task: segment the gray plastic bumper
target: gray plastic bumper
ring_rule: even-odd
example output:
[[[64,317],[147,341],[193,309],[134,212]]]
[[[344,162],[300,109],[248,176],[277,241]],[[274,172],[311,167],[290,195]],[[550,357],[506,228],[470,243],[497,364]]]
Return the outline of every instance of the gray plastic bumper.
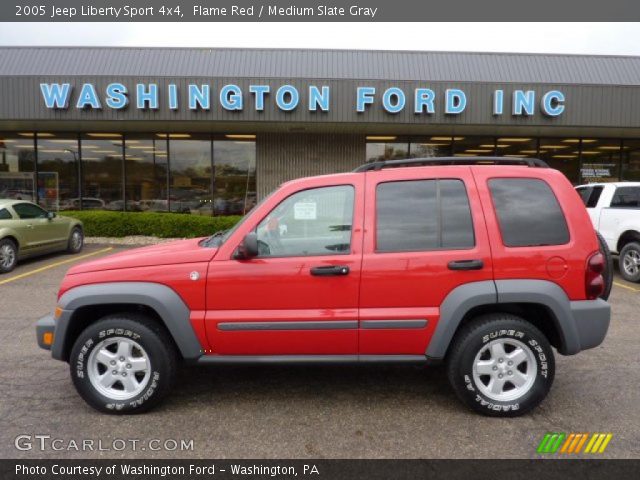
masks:
[[[610,323],[611,309],[610,305],[605,301],[601,299],[596,300],[582,301],[574,301],[570,302],[570,307],[577,333],[581,350],[593,348],[601,344],[605,337]]]
[[[39,319],[36,324],[36,334],[37,338],[38,346],[46,350],[51,350],[52,346],[51,344],[46,344],[43,342],[44,334],[49,333],[54,334],[55,328],[55,321],[52,314],[46,316]]]

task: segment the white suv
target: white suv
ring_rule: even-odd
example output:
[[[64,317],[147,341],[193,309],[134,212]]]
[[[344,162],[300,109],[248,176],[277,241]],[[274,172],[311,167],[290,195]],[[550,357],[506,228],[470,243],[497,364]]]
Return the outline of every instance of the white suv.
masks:
[[[594,227],[605,240],[611,252],[619,255],[620,274],[627,280],[640,283],[640,182],[619,182],[617,183],[589,184],[576,187],[588,211]]]

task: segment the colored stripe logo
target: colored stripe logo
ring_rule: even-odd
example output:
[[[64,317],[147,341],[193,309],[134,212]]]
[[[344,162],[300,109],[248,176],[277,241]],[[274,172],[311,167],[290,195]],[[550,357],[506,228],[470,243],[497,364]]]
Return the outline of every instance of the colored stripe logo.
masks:
[[[606,449],[613,436],[611,433],[568,433],[570,434],[562,433],[552,432],[545,434],[537,449],[537,454],[577,454],[581,453],[590,454],[602,454]]]

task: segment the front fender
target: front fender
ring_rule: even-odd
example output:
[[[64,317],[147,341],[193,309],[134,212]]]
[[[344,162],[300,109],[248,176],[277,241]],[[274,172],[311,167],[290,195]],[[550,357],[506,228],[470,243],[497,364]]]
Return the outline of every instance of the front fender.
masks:
[[[54,336],[54,342],[51,349],[53,358],[65,361],[71,345],[70,333],[77,330],[74,322],[83,321],[75,313],[82,307],[120,304],[143,305],[152,309],[156,312],[172,337],[185,360],[195,360],[203,354],[201,345],[190,323],[190,312],[187,306],[178,294],[170,288],[164,285],[147,282],[112,282],[78,286],[64,293],[57,304],[63,310],[56,320]]]

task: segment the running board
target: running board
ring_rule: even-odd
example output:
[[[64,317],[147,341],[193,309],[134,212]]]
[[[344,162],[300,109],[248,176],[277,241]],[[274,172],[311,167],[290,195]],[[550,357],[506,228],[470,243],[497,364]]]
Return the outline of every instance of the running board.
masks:
[[[233,355],[203,355],[197,360],[197,364],[204,365],[213,365],[228,364],[232,365],[245,364],[339,364],[362,363],[427,363],[427,357],[423,355],[265,355],[255,356]]]

